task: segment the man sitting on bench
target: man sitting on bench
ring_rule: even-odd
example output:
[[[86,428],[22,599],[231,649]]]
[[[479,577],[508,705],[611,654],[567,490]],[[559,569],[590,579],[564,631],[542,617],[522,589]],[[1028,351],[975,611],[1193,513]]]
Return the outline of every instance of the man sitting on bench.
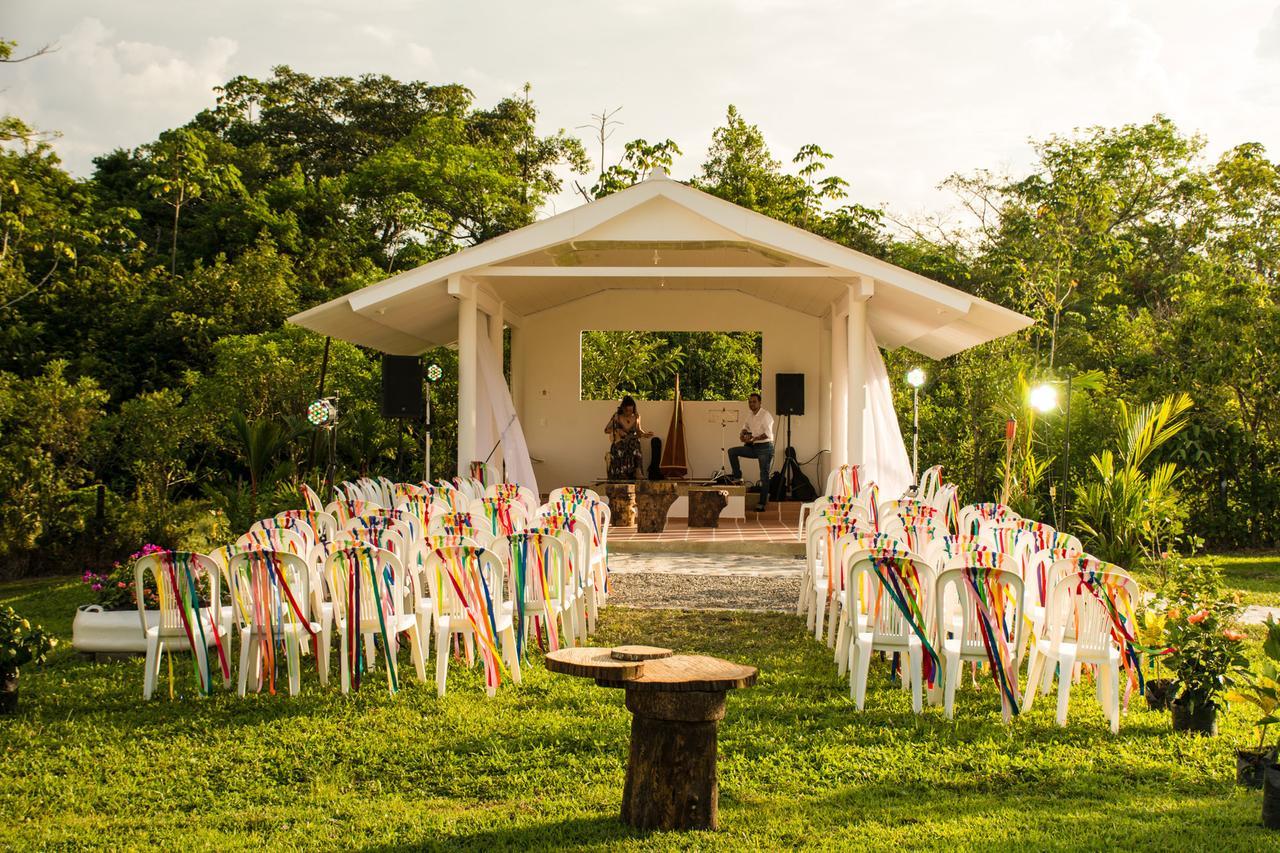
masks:
[[[744,456],[759,460],[761,479],[759,501],[755,508],[755,512],[763,512],[767,506],[771,465],[774,453],[774,418],[767,410],[763,409],[761,395],[753,392],[748,399],[748,404],[751,414],[747,417],[740,438],[744,445],[729,449],[728,454],[732,476],[735,481],[741,481],[742,475],[739,459]]]

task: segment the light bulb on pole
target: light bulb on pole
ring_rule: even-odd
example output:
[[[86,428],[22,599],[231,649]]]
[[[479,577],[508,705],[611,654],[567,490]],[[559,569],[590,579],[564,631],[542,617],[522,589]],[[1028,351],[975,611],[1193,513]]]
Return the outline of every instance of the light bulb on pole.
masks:
[[[1030,393],[1030,406],[1043,415],[1058,408],[1058,389],[1053,385],[1045,383],[1033,388]]]
[[[912,462],[913,484],[918,484],[918,403],[919,389],[925,384],[926,374],[922,368],[917,367],[910,370],[906,376],[906,381],[913,389],[913,445]]]

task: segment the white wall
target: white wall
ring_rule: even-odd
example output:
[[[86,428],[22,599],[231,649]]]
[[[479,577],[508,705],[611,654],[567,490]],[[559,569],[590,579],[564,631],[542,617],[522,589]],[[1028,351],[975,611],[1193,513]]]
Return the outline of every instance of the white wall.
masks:
[[[527,317],[519,332],[520,340],[513,381],[520,389],[520,417],[532,457],[540,488],[545,492],[562,485],[585,484],[604,477],[608,439],[602,430],[616,408],[616,401],[585,401],[580,399],[580,334],[588,330],[684,331],[760,331],[763,336],[764,407],[774,413],[774,375],[778,372],[805,373],[806,415],[794,417],[792,439],[801,462],[814,455],[818,448],[821,319],[734,291],[615,291],[603,292]],[[748,412],[745,401],[684,403],[690,477],[706,477],[720,465],[720,426],[707,420],[710,410],[735,407],[743,420]],[[672,413],[671,401],[641,401],[638,405],[644,426],[665,440]],[[775,471],[780,466],[785,445],[784,419],[778,417]],[[737,444],[738,425],[724,428],[728,447]],[[743,471],[748,480],[758,476],[757,464],[748,460]],[[805,466],[805,473],[814,479],[816,463]]]

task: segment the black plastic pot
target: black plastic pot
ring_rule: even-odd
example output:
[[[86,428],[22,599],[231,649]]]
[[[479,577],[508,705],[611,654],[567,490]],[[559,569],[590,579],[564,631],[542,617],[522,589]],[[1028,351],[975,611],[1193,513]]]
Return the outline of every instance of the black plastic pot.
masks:
[[[11,714],[16,712],[18,704],[18,673],[0,673],[0,715]]]
[[[1267,765],[1275,763],[1275,754],[1273,750],[1265,749],[1236,749],[1236,776],[1237,784],[1252,789],[1263,789],[1264,770]]]
[[[1177,689],[1176,684],[1173,679],[1155,679],[1146,681],[1144,693],[1149,709],[1157,711],[1169,709],[1176,695]]]
[[[1217,735],[1216,706],[1209,702],[1200,702],[1193,705],[1179,698],[1171,704],[1172,716],[1172,726],[1174,731],[1190,732],[1210,736]]]
[[[1270,829],[1280,829],[1280,766],[1273,762],[1264,767],[1263,774],[1262,821],[1263,826]]]

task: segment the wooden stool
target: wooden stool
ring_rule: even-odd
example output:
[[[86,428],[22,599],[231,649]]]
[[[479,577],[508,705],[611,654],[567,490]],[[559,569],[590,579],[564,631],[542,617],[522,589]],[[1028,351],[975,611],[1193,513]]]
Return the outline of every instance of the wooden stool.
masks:
[[[679,483],[672,481],[639,481],[636,486],[637,530],[641,533],[660,533],[664,531],[668,512],[671,506],[679,496]]]
[[[690,487],[688,497],[688,527],[693,528],[717,528],[721,511],[727,506],[729,493],[725,490],[698,488]]]
[[[629,757],[621,813],[622,821],[636,828],[670,830],[716,829],[718,824],[717,740],[718,722],[725,716],[726,690],[752,686],[756,682],[758,669],[715,658],[695,655],[672,655],[671,650],[642,646],[625,646],[612,649],[569,647],[546,655],[547,670],[575,676],[594,678],[599,686],[625,688],[627,709],[633,714]]]
[[[610,513],[611,525],[622,527],[634,526],[636,522],[636,487],[634,483],[610,483],[605,486],[605,494],[608,499]]]

